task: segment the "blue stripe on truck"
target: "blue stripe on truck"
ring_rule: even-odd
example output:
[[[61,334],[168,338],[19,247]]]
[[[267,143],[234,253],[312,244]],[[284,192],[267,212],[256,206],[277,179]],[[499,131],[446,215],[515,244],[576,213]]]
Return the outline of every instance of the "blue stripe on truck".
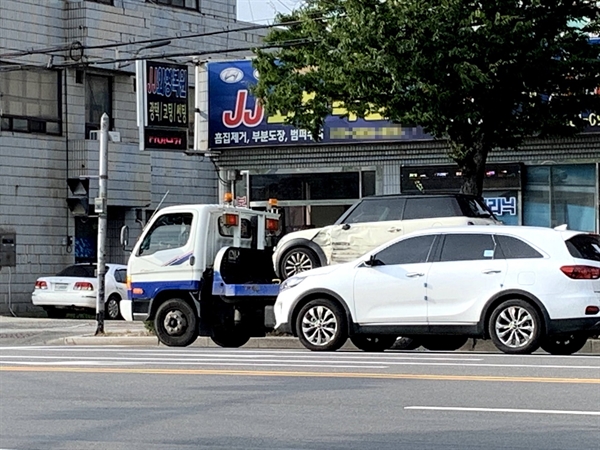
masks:
[[[130,300],[155,298],[161,291],[171,290],[194,291],[200,290],[201,285],[201,281],[197,280],[178,280],[176,281],[139,282],[131,282],[131,290],[128,291],[128,296]],[[132,290],[140,287],[144,292],[140,294],[134,294]]]

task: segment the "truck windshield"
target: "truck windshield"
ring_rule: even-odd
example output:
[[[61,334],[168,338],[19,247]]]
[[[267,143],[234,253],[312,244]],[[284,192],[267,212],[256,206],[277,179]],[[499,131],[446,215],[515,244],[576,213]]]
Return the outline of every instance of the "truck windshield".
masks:
[[[174,213],[172,214],[166,214],[158,218],[144,238],[138,252],[138,255],[149,255],[159,251],[182,247],[186,245],[189,238],[193,215],[190,213]]]

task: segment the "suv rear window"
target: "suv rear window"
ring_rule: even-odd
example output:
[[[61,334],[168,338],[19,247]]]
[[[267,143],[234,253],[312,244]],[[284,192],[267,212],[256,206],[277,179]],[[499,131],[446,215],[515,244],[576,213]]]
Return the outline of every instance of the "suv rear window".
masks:
[[[566,242],[567,247],[571,255],[576,258],[596,261],[600,261],[600,235],[583,234],[575,236],[567,241]]]

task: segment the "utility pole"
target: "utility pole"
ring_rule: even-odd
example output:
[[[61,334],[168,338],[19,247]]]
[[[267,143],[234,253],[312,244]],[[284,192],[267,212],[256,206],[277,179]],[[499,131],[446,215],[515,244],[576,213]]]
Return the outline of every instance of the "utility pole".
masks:
[[[97,264],[98,289],[96,303],[96,311],[97,327],[95,335],[104,334],[105,285],[106,266],[105,257],[105,251],[107,231],[107,193],[108,171],[108,141],[109,117],[105,112],[101,118],[101,125],[99,145],[99,189],[98,196],[95,200],[95,211],[98,215],[98,233]]]

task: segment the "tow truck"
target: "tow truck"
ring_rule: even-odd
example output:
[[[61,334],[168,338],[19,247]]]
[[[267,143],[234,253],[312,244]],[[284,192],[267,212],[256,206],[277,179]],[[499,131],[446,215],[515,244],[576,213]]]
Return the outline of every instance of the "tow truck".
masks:
[[[252,337],[262,337],[274,327],[273,307],[279,290],[279,282],[273,269],[272,251],[279,229],[279,215],[276,208],[276,201],[271,201],[272,206],[266,211],[258,211],[232,205],[229,201],[220,205],[185,205],[171,206],[160,209],[145,227],[132,250],[128,263],[128,299],[121,302],[121,311],[125,320],[153,321],[155,333],[162,344],[169,346],[189,346],[200,336],[209,336],[219,347],[241,347]]]

